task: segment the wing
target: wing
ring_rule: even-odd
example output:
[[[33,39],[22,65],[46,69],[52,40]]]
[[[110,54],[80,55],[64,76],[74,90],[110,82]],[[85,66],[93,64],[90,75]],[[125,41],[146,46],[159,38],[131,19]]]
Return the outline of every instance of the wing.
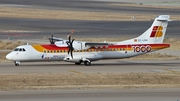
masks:
[[[65,40],[65,39],[53,37],[48,38],[51,40],[57,41],[61,41]]]
[[[99,47],[106,46],[113,45],[113,43],[105,43],[101,42],[103,43],[99,42],[87,42],[86,41],[85,46],[94,47],[92,46],[97,47],[98,47],[101,46]]]

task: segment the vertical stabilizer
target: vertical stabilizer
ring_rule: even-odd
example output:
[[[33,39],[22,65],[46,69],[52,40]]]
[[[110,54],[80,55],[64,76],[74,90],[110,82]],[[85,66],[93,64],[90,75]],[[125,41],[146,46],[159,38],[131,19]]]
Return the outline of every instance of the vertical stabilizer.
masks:
[[[163,43],[164,38],[166,31],[168,23],[170,16],[171,15],[158,15],[160,16],[156,17],[153,23],[150,28],[146,30],[143,34],[138,37],[131,39],[119,42],[116,44],[156,44],[156,43],[158,44]]]
[[[164,38],[166,31],[168,23],[170,16],[171,15],[161,15],[157,17],[156,18],[153,23],[151,27],[143,33],[143,34],[136,38],[134,40],[138,42],[139,41],[145,41],[145,43],[163,43]]]

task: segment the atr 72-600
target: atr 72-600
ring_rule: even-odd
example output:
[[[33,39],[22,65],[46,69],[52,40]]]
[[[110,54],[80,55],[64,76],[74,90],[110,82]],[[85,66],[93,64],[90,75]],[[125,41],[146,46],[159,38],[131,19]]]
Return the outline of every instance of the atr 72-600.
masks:
[[[156,17],[151,27],[144,32],[143,34],[138,37],[123,41],[119,42],[89,42],[75,41],[75,39],[71,39],[71,35],[69,36],[67,40],[62,39],[53,37],[53,36],[49,38],[50,44],[45,44],[23,45],[19,46],[13,51],[6,56],[7,59],[10,60],[14,61],[15,65],[18,66],[20,65],[20,62],[25,62],[46,61],[61,61],[72,62],[76,64],[76,65],[80,65],[82,63],[87,66],[91,66],[91,62],[103,59],[120,59],[132,57],[143,54],[170,47],[170,44],[164,44],[163,42],[168,23],[170,16],[168,15],[161,15],[157,17]]]

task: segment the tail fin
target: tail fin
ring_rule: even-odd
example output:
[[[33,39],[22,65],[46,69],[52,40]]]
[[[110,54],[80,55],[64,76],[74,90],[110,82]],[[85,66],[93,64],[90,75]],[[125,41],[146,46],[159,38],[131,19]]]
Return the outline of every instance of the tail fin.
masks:
[[[153,23],[152,26],[141,35],[138,37],[134,39],[134,43],[136,40],[136,42],[140,41],[144,41],[146,43],[163,43],[164,38],[166,31],[168,23],[170,16],[171,15],[161,15],[157,17],[156,18]]]
[[[143,34],[136,38],[131,39],[119,42],[116,44],[133,44],[131,43],[138,44],[150,44],[159,43],[163,43],[164,38],[166,31],[168,23],[170,16],[171,15],[160,15],[157,17],[156,18],[150,28],[143,33]]]

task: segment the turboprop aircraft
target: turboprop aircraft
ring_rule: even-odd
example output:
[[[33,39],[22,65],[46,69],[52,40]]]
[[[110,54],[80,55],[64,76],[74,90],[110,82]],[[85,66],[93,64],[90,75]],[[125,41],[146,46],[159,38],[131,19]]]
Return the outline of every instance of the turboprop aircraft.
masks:
[[[156,17],[153,23],[150,28],[146,30],[143,34],[138,37],[123,41],[119,42],[89,42],[75,41],[75,39],[71,39],[71,35],[69,36],[67,40],[59,38],[56,38],[52,36],[49,38],[50,44],[46,44],[22,45],[15,48],[15,50],[10,53],[5,57],[9,60],[10,60],[14,61],[15,65],[15,66],[19,66],[20,62],[24,62],[45,61],[61,61],[72,62],[76,64],[76,65],[80,65],[82,63],[87,66],[91,66],[91,62],[103,59],[120,59],[132,57],[143,54],[152,52],[169,47],[170,47],[170,44],[164,44],[163,42],[168,23],[170,16],[171,15],[161,15],[157,17]]]

